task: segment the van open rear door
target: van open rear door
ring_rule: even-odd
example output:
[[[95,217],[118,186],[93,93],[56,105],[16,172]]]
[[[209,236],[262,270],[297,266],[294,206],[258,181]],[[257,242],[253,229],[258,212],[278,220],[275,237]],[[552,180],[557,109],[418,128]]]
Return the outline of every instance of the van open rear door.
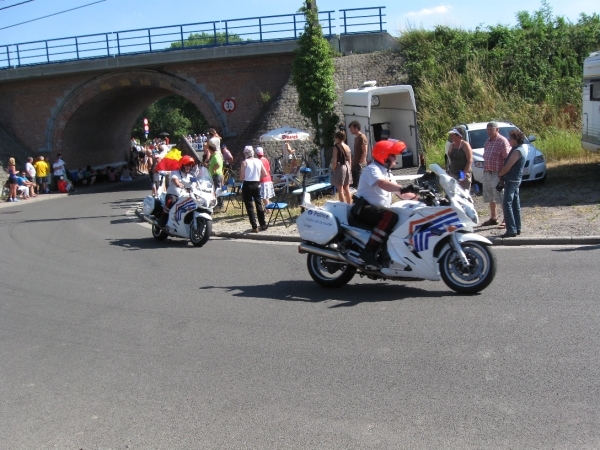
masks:
[[[345,118],[346,128],[354,120],[358,121],[369,142],[367,160],[371,161],[371,150],[377,140],[389,138],[403,141],[407,146],[407,148],[397,163],[396,168],[420,167],[420,154],[418,132],[416,117],[416,107],[412,85],[400,85],[381,87],[375,86],[375,82],[366,82],[359,88],[345,91],[343,97],[343,111]],[[348,143],[353,151],[354,137],[348,133]]]

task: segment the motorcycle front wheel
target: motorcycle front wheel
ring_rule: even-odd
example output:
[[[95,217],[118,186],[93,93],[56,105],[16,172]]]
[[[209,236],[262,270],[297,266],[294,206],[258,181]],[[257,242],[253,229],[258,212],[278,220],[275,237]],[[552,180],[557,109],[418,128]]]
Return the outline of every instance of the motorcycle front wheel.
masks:
[[[307,259],[307,268],[312,279],[317,283],[324,287],[331,288],[338,288],[344,286],[352,279],[356,272],[356,268],[348,264],[338,261],[333,260],[314,254],[308,254]]]
[[[195,247],[201,247],[207,242],[210,237],[212,233],[212,221],[208,220],[203,217],[198,217],[190,222],[190,240]]]
[[[163,230],[157,225],[152,225],[152,234],[155,239],[159,241],[163,241],[168,238],[168,233]]]
[[[441,276],[446,285],[456,292],[463,294],[476,294],[486,288],[493,280],[496,274],[497,264],[496,258],[490,247],[476,242],[465,242],[461,244],[462,249],[466,256],[469,264],[465,266],[456,252],[452,248],[445,253],[440,260],[439,265]]]

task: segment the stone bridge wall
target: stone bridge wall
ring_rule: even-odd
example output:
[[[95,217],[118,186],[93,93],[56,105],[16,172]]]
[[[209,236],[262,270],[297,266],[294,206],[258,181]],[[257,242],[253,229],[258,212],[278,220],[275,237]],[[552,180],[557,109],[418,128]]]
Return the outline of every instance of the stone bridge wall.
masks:
[[[293,54],[242,59],[183,63],[144,69],[112,70],[107,73],[76,74],[12,81],[0,83],[0,128],[7,138],[0,142],[0,154],[4,160],[11,151],[22,165],[24,155],[46,155],[60,153],[71,168],[126,160],[133,123],[143,109],[157,100],[169,95],[178,94],[193,102],[205,116],[210,124],[219,130],[234,154],[239,155],[244,145],[258,145],[258,137],[271,129],[287,125],[307,129],[311,127],[298,110],[297,92],[290,82]],[[400,60],[392,51],[337,57],[335,61],[335,79],[338,95],[337,110],[341,117],[341,97],[346,89],[358,87],[366,80],[377,80],[380,86],[405,83]],[[222,99],[234,97],[238,106],[233,113],[224,113],[221,108]],[[280,151],[279,145],[267,144],[265,148],[269,157],[274,158]],[[270,94],[272,99],[265,105],[262,94]],[[311,143],[303,145],[301,149],[307,150],[315,147]],[[16,144],[20,151],[14,150]]]

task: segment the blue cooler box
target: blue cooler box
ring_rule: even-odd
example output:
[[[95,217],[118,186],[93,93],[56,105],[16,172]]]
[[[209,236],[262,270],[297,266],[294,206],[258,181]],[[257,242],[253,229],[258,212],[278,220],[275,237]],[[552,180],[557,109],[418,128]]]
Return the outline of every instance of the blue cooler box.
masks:
[[[402,158],[402,167],[404,168],[409,167],[413,167],[413,156],[412,151],[408,150],[406,150],[401,154]]]

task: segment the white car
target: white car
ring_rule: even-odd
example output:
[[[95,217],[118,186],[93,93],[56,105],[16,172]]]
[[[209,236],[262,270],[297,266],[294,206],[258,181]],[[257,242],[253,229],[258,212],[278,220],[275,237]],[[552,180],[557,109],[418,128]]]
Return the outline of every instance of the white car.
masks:
[[[471,146],[473,150],[473,161],[472,165],[473,177],[473,181],[480,183],[483,181],[483,161],[484,144],[488,138],[487,131],[487,122],[478,122],[476,123],[462,124],[455,127],[459,129],[463,132],[464,138]],[[545,158],[541,152],[532,143],[537,138],[531,135],[526,137],[523,146],[527,152],[527,160],[525,164],[522,181],[545,181],[547,173]],[[510,130],[519,128],[509,122],[497,122],[499,126],[499,133],[508,139]],[[452,144],[449,136],[446,145],[446,164],[448,161],[448,152]]]

